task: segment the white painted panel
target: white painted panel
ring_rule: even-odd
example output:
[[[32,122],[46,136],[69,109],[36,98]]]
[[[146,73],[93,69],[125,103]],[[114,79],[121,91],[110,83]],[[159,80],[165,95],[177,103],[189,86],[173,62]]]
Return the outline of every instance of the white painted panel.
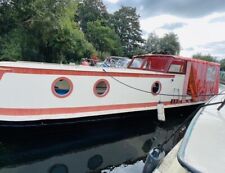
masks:
[[[114,77],[118,80],[130,86],[130,87],[124,85],[115,80],[111,77],[85,76],[76,76],[70,75],[66,76],[54,75],[23,74],[22,74],[6,73],[0,81],[0,93],[2,100],[0,103],[0,108],[45,108],[68,107],[77,107],[88,106],[105,105],[120,104],[143,103],[163,101],[170,101],[172,97],[162,96],[157,95],[157,96],[148,93],[142,92],[132,88],[133,87],[146,91],[151,91],[151,87],[154,82],[159,80],[162,85],[161,93],[166,94],[173,94],[174,88],[178,88],[181,92],[182,91],[184,79],[184,75],[176,75],[173,81],[169,78],[159,78],[121,77]],[[54,95],[51,90],[51,86],[54,80],[59,77],[65,77],[69,78],[72,82],[74,86],[73,93],[72,91],[71,95],[65,98],[59,98]],[[104,97],[97,97],[93,92],[93,87],[95,82],[100,79],[105,79],[109,82],[110,86],[110,90],[108,94]]]

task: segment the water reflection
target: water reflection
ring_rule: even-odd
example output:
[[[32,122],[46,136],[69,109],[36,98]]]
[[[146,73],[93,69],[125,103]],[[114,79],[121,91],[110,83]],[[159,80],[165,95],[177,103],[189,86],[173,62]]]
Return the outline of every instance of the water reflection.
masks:
[[[0,137],[1,141],[0,146],[0,173],[74,173],[97,172],[108,167],[117,166],[123,163],[133,163],[140,159],[144,158],[150,149],[162,142],[174,132],[177,128],[195,108],[183,110],[183,109],[167,112],[167,121],[163,123],[158,122],[155,116],[150,116],[148,112],[138,113],[133,113],[132,116],[120,119],[109,120],[77,124],[73,127],[69,129],[61,127],[61,130],[50,134],[46,131],[43,133],[24,137],[25,134],[14,136],[4,139]],[[177,141],[180,137],[178,133],[165,147],[168,151]]]

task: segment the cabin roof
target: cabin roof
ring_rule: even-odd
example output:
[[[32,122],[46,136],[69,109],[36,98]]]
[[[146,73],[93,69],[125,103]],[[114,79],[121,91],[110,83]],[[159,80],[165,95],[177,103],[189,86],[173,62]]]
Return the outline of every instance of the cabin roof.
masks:
[[[215,62],[211,62],[198,59],[195,59],[190,57],[186,57],[174,55],[157,54],[156,54],[145,54],[141,55],[136,55],[133,57],[148,57],[146,56],[151,57],[157,56],[160,57],[166,57],[178,59],[184,60],[188,61],[201,63],[213,65],[220,66],[220,64]]]
[[[133,70],[126,68],[104,68],[92,66],[73,65],[65,64],[47,63],[36,62],[22,61],[11,62],[9,61],[1,61],[0,64],[0,70],[9,70],[13,68],[28,69],[34,69],[53,70],[59,70],[76,71],[80,71],[99,72],[103,72],[103,69],[108,72],[112,72],[131,73],[138,73],[142,74],[143,72],[142,70],[138,69],[131,69]],[[155,72],[143,71],[147,74],[163,74],[160,72]]]

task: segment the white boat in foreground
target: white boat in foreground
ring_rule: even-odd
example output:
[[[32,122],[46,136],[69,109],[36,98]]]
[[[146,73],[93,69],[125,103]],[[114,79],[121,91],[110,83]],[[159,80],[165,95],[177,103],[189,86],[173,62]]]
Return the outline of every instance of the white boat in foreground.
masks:
[[[0,62],[0,93],[1,97],[0,108],[0,122],[22,122],[44,120],[57,120],[89,117],[127,112],[153,110],[157,108],[158,102],[166,108],[194,105],[203,103],[212,95],[218,93],[219,79],[219,64],[202,61],[193,59],[167,55],[143,55],[134,57],[127,69],[100,68],[39,63],[17,62]]]
[[[159,167],[158,167],[152,172],[157,173],[189,173],[187,172],[197,173],[201,172],[208,173],[216,173],[225,172],[225,150],[224,146],[225,140],[225,106],[223,105],[225,102],[225,90],[221,94],[210,99],[210,101],[206,103],[204,107],[199,110],[191,122],[188,128],[182,141],[178,143],[162,161]]]
[[[225,146],[224,148],[225,140],[225,106],[221,105],[224,103],[204,107],[200,110],[192,121],[185,135],[178,153],[178,159],[181,165],[191,172],[206,172],[210,173],[221,172],[225,172]],[[223,101],[225,101],[225,92],[222,92],[223,95],[219,95],[210,100],[207,104],[211,104]]]

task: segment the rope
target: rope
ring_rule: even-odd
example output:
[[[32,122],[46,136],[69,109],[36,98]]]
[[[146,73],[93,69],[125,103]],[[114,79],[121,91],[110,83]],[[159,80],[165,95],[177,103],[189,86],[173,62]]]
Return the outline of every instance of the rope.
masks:
[[[156,94],[150,91],[145,90],[135,87],[123,82],[111,75],[104,69],[102,69],[106,74],[107,72],[109,77],[110,77],[119,83],[129,88],[142,92],[150,94]],[[182,97],[187,97],[191,95],[184,95],[170,94],[160,93],[156,95],[163,96],[171,96],[169,97],[173,96]],[[201,95],[197,95],[197,97],[199,96],[204,97],[202,96],[210,97],[220,95],[225,95],[225,93],[221,94],[217,93],[219,94],[211,94]]]
[[[161,144],[158,145],[159,148],[163,149],[164,145],[168,143],[172,138],[173,137],[177,134],[177,132],[181,130],[183,127],[185,125],[192,119],[197,112],[198,111],[203,107],[219,104],[221,104],[218,109],[222,109],[220,108],[225,105],[225,99],[224,101],[212,103],[202,105],[197,108],[176,130]],[[154,94],[152,92],[141,89],[135,87],[125,83],[114,77],[108,74],[109,78],[110,77],[119,83],[132,89],[142,92],[150,94]],[[162,93],[157,95],[164,96],[174,96],[183,97],[190,96],[188,95],[182,95],[166,94]],[[197,96],[209,96],[213,97],[211,96],[225,95],[225,93],[221,93],[223,92],[216,94],[200,95]],[[107,73],[109,73],[104,69],[102,70]]]
[[[168,143],[177,133],[179,131],[187,124],[188,124],[188,123],[195,115],[202,107],[210,106],[218,104],[222,104],[224,102],[214,102],[216,103],[212,103],[201,105],[193,112],[191,114],[188,118],[186,118],[184,122],[168,137],[164,142],[158,145],[159,148],[163,149],[164,145]]]

